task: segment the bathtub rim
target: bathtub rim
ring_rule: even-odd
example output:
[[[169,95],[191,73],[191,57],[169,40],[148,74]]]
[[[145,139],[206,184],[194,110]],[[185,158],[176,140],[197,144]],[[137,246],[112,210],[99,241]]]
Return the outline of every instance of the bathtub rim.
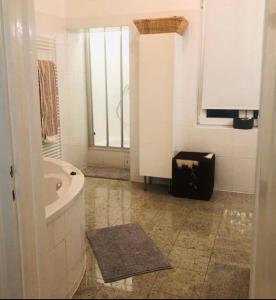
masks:
[[[63,197],[60,197],[56,200],[48,205],[45,206],[45,217],[47,225],[51,223],[63,214],[72,206],[76,203],[83,192],[84,188],[84,183],[85,179],[83,173],[78,169],[71,164],[65,161],[51,158],[45,158],[44,156],[43,161],[47,162],[52,163],[60,167],[62,171],[66,173],[71,178],[71,182],[67,192]],[[76,175],[71,177],[70,172],[76,172]]]

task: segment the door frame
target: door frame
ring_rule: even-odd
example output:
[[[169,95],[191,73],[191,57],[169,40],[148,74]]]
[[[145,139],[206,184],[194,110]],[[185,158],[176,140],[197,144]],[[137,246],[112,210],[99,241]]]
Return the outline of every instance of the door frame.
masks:
[[[276,260],[275,256],[276,248],[276,240],[275,235],[276,221],[275,217],[276,205],[275,199],[276,195],[276,190],[275,186],[276,174],[275,158],[276,148],[276,53],[276,44],[275,40],[276,30],[276,2],[273,0],[266,1],[266,7],[264,52],[263,67],[262,88],[259,131],[257,170],[257,182],[256,201],[254,225],[253,262],[251,276],[250,295],[251,299],[271,299],[276,297],[276,288],[275,284],[276,276]]]
[[[123,44],[122,33],[124,28],[127,28],[130,40],[130,27],[127,25],[121,25],[123,24],[115,26],[94,26],[84,30],[85,55],[86,69],[87,100],[88,114],[88,139],[89,149],[97,150],[116,151],[123,151],[125,152],[130,150],[130,147],[124,145],[124,134],[125,130],[124,125],[124,93],[123,80],[124,76],[123,63]],[[120,99],[119,106],[121,114],[120,127],[120,146],[111,146],[110,143],[109,125],[110,121],[109,116],[109,99],[107,90],[108,86],[108,79],[106,67],[107,67],[106,39],[106,31],[111,28],[116,28],[120,29],[120,79],[121,83],[120,90]],[[95,145],[95,139],[94,130],[95,132],[94,116],[95,112],[93,104],[93,97],[92,74],[91,69],[93,57],[91,51],[91,39],[90,32],[94,29],[103,29],[104,37],[104,43],[105,55],[104,59],[105,69],[105,96],[106,112],[105,116],[106,126],[106,139],[107,145],[103,146]],[[129,79],[130,77],[130,41],[129,43]],[[129,93],[130,94],[130,82],[128,85]],[[130,96],[129,97],[129,107],[130,105]],[[130,118],[130,110],[129,112],[129,120]]]
[[[0,298],[22,298],[23,294],[22,285],[22,279],[20,250],[18,225],[17,204],[13,198],[14,184],[14,180],[10,174],[11,168],[13,162],[11,127],[9,106],[7,70],[4,34],[3,13],[2,0],[0,3],[0,46],[2,50],[0,54],[0,63],[2,67],[0,70],[0,139],[3,144],[0,156],[0,164],[1,168],[0,173],[0,195],[1,199],[0,204],[0,267],[1,271],[0,280]]]
[[[33,0],[0,0],[2,11],[0,18],[2,22],[5,45],[7,73],[7,88],[10,116],[10,122],[13,150],[15,185],[15,190],[17,205],[18,225],[19,237],[18,241],[20,249],[22,277],[22,298],[49,298],[47,288],[49,281],[47,243],[47,232],[42,181],[43,176],[42,167],[41,135],[40,112],[37,74],[35,38],[34,5]]]

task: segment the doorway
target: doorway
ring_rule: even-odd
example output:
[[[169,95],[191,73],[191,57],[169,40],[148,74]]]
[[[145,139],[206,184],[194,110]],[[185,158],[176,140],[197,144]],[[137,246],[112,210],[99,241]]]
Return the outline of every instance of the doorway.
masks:
[[[88,31],[87,40],[87,53],[86,57],[88,73],[88,90],[89,120],[89,125],[90,147],[110,148],[121,149],[129,149],[130,145],[130,131],[129,104],[130,100],[129,93],[129,28],[125,26],[119,27],[111,27],[93,28]]]

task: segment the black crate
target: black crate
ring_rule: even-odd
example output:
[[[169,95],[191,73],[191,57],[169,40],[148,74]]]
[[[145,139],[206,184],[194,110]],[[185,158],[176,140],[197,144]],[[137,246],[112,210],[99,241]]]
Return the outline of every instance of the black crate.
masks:
[[[188,198],[202,200],[210,200],[213,193],[214,186],[215,170],[215,155],[212,153],[186,152],[180,152],[174,157],[172,162],[173,166],[172,187],[172,195],[176,197]]]

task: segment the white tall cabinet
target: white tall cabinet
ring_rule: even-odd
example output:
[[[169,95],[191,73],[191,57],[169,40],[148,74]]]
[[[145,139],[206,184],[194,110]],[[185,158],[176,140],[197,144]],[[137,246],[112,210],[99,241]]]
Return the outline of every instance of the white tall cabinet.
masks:
[[[182,59],[183,53],[183,37],[176,33],[163,33],[161,34],[156,34],[140,35],[140,41],[139,64],[139,160],[140,176],[164,178],[170,179],[172,176],[172,161],[175,151],[176,121],[173,113],[178,109],[178,104],[184,97],[182,90],[181,80],[184,71]]]

